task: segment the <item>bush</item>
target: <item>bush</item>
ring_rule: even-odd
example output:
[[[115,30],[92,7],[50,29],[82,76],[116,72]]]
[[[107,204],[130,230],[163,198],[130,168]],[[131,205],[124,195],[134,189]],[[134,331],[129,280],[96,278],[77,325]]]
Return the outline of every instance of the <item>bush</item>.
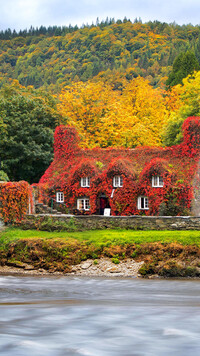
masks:
[[[151,275],[157,273],[156,268],[156,266],[154,264],[150,263],[144,263],[140,269],[139,268],[139,272],[142,276]]]
[[[188,266],[186,267],[174,261],[170,261],[167,263],[160,269],[158,274],[161,276],[166,277],[198,277],[200,276],[200,272],[198,268]]]
[[[115,257],[113,259],[112,257],[112,262],[115,264],[119,264],[120,263],[119,258]]]

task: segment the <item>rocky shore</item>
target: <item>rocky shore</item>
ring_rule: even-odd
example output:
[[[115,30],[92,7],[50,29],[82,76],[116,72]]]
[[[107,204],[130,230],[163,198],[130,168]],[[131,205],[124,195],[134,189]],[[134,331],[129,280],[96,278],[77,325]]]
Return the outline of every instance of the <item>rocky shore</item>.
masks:
[[[62,275],[92,276],[115,277],[139,277],[141,276],[137,273],[144,262],[136,262],[132,259],[129,259],[121,261],[117,264],[114,264],[111,259],[107,258],[102,258],[94,260],[89,259],[80,263],[80,264],[72,266],[72,273],[66,273],[55,271],[57,272],[50,272],[46,270],[42,269],[35,269],[32,265],[21,263],[20,265],[14,264],[11,266],[6,265],[0,267],[0,275],[12,275],[39,276]]]
[[[118,263],[119,264],[114,264],[111,259],[107,258],[101,258],[97,260],[95,260],[89,259],[89,260],[81,262],[81,263],[72,267],[72,273],[70,273],[75,275],[92,276],[102,276],[106,277],[110,276],[131,277],[129,276],[135,277],[139,277],[138,272],[140,268],[144,262],[136,262],[132,259],[123,260]]]

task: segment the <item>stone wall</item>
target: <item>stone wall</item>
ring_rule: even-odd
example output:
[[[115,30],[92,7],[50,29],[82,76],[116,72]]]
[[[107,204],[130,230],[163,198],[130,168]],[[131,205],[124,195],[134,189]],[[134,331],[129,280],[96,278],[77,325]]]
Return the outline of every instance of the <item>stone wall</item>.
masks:
[[[49,217],[54,220],[60,220],[70,224],[74,223],[76,227],[84,230],[103,229],[112,229],[118,228],[123,229],[146,230],[200,230],[200,217],[184,216],[173,217],[169,216],[164,217],[152,216],[146,217],[148,216],[99,216],[95,215],[87,216],[79,216],[65,215],[63,214],[59,216],[53,215],[48,215],[39,214],[35,215],[28,215],[27,218],[28,220],[33,222],[43,216]]]

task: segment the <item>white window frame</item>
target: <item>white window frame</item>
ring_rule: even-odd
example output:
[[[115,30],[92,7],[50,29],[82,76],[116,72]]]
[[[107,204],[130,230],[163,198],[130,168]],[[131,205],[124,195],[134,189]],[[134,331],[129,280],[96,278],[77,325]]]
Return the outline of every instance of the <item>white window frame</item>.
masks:
[[[90,209],[90,203],[89,198],[85,197],[81,198],[78,198],[77,201],[77,208],[78,210],[82,210],[89,211]]]
[[[90,187],[90,177],[86,176],[88,177],[82,177],[81,180],[81,187]]]
[[[152,187],[163,187],[164,185],[163,177],[158,175],[156,176],[152,176]]]
[[[139,198],[138,196],[138,203],[137,201],[138,210],[148,210],[149,208],[149,201],[148,197],[144,196],[140,196]]]
[[[113,178],[113,187],[117,188],[118,187],[123,187],[123,177],[119,175],[115,176]]]
[[[56,192],[56,202],[59,203],[63,203],[64,201],[64,193],[62,192]]]

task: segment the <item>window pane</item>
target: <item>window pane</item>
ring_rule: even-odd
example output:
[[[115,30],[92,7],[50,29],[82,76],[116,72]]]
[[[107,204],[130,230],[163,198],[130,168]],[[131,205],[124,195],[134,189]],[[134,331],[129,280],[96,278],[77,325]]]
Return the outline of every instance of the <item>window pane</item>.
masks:
[[[164,185],[163,178],[161,175],[159,178],[159,186],[163,186]]]
[[[85,202],[85,210],[89,210],[89,199],[86,199]]]
[[[82,186],[85,187],[86,185],[86,177],[83,177],[82,180]]]
[[[155,187],[157,186],[157,184],[158,178],[157,180],[158,177],[157,176],[153,176],[152,179],[152,186]]]
[[[146,196],[144,199],[145,208],[148,209],[148,198]]]
[[[82,210],[84,209],[84,201],[85,200],[81,199],[79,201],[79,209]]]
[[[144,209],[144,197],[141,197],[141,209]]]

